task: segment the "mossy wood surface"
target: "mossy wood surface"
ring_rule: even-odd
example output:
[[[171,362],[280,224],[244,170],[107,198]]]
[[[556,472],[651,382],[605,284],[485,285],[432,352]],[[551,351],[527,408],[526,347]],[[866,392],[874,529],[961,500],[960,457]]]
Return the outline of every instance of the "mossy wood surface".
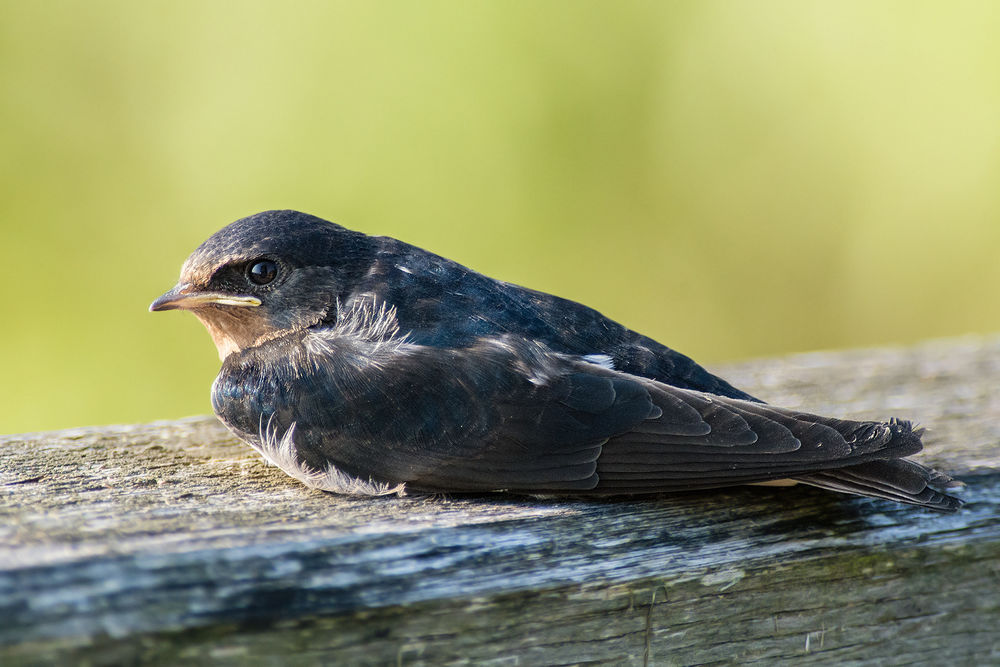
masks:
[[[808,489],[750,488],[615,502],[486,497],[343,498],[308,489],[262,461],[210,418],[0,437],[0,664],[198,662],[245,664],[755,664],[998,664],[1000,658],[1000,338],[966,338],[903,348],[809,354],[715,369],[766,401],[816,412],[864,418],[906,417],[927,426],[925,461],[964,480],[966,507],[954,516]]]

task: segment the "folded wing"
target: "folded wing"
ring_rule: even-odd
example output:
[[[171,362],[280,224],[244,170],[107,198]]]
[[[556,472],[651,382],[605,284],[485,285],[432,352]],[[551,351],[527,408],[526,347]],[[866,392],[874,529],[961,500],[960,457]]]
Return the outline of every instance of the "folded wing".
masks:
[[[753,402],[683,389],[601,367],[581,357],[557,354],[537,342],[508,336],[482,339],[459,350],[409,344],[375,358],[355,342],[329,340],[289,370],[269,362],[264,351],[249,350],[227,361],[214,389],[228,400],[215,402],[221,418],[245,439],[252,440],[259,423],[276,421],[286,429],[294,425],[294,444],[305,465],[318,469],[331,465],[354,476],[390,484],[405,482],[409,488],[445,492],[506,490],[515,492],[620,495],[702,489],[788,479],[843,492],[879,497],[944,510],[955,509],[960,502],[932,488],[951,481],[945,476],[902,458],[921,450],[920,435],[907,421],[863,422],[828,418]],[[294,358],[294,349],[271,349],[273,358]],[[283,341],[275,344],[302,347],[302,341]]]

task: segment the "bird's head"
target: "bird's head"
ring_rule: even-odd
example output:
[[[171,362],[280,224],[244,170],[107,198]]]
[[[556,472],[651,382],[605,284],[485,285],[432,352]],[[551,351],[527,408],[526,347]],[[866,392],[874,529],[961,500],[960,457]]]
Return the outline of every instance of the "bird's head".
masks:
[[[151,304],[150,311],[185,309],[195,314],[207,328],[223,360],[235,351],[314,325],[333,312],[337,300],[368,266],[372,253],[372,239],[316,217],[294,211],[267,211],[234,222],[213,235],[196,249],[182,266],[179,283]]]

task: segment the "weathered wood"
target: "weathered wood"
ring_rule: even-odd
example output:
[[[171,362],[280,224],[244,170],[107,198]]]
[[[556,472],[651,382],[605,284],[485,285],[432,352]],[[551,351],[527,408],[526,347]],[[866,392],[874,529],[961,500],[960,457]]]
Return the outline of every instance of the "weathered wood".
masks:
[[[967,506],[955,516],[814,490],[750,488],[637,501],[584,502],[495,497],[414,497],[353,500],[310,490],[266,465],[211,419],[0,437],[0,664],[87,661],[98,664],[149,662],[404,664],[707,664],[800,662],[806,656],[812,664],[987,664],[1000,658],[1000,380],[1000,339],[967,338],[905,348],[814,354],[744,364],[722,370],[733,382],[774,403],[857,417],[904,416],[929,426],[923,459],[965,480]]]

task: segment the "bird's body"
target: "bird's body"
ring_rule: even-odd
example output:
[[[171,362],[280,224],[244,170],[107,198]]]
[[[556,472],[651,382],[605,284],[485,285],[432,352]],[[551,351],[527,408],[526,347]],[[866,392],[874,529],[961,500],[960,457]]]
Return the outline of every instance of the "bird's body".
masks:
[[[930,487],[949,483],[948,477],[902,458],[921,449],[919,434],[906,421],[862,422],[821,417],[769,406],[725,382],[686,357],[575,302],[488,278],[449,260],[391,238],[370,237],[295,211],[270,211],[237,221],[207,240],[185,263],[178,286],[153,303],[152,309],[189,308],[206,324],[224,361],[211,393],[216,414],[235,434],[294,477],[321,489],[354,494],[379,494],[411,490],[451,492],[486,491],[596,495],[642,494],[788,480],[942,509],[954,509],[960,502]]]

